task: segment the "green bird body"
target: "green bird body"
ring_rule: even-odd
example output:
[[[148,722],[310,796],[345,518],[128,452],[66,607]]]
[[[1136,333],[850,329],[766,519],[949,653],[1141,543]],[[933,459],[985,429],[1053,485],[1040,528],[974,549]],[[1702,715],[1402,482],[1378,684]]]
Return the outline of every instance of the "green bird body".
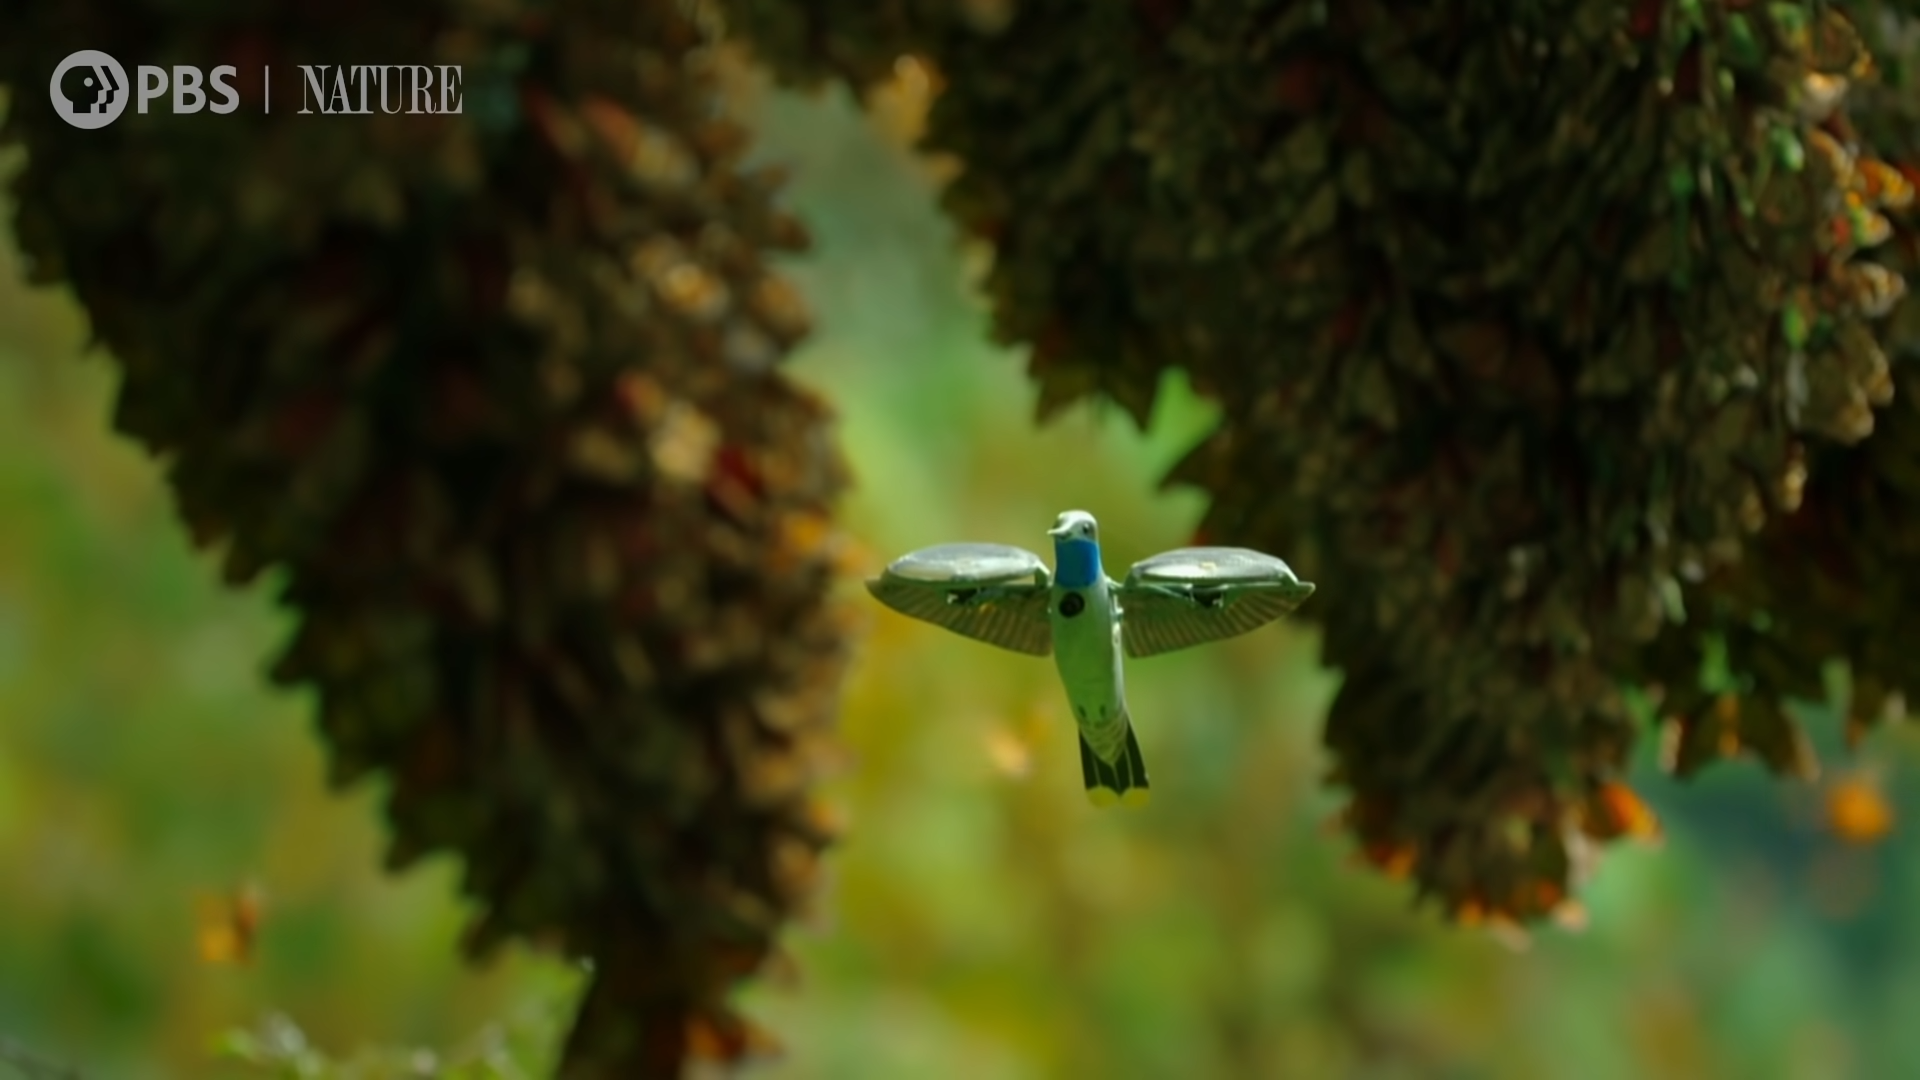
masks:
[[[1145,803],[1149,794],[1148,777],[1126,703],[1123,660],[1168,652],[1248,632],[1296,609],[1315,589],[1298,580],[1282,560],[1246,549],[1206,547],[1175,549],[1134,564],[1123,584],[1106,577],[1101,562],[1097,522],[1083,510],[1061,513],[1053,529],[1056,563],[1053,572],[1034,553],[1005,545],[966,543],[923,549],[897,559],[866,585],[875,598],[897,611],[999,647],[1036,656],[1053,655],[1078,729],[1084,782],[1094,804]]]
[[[1149,782],[1126,705],[1123,666],[1122,613],[1118,601],[1118,586],[1103,573],[1097,541],[1097,526],[1089,515],[1068,513],[1052,532],[1056,542],[1056,569],[1051,582],[1049,612],[1055,660],[1079,732],[1083,768],[1090,798],[1102,806],[1117,799],[1143,804],[1149,795]]]

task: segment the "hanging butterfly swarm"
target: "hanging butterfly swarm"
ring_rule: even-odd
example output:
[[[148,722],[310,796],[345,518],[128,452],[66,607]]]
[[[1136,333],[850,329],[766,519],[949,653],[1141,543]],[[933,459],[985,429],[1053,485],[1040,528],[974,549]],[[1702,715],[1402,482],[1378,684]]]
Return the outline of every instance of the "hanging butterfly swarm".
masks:
[[[273,570],[299,628],[275,675],[314,688],[336,783],[379,774],[389,783],[393,865],[456,852],[480,914],[470,939],[476,954],[514,936],[593,961],[593,978],[565,1049],[565,1076],[673,1076],[688,1050],[739,1051],[749,1032],[723,1002],[804,897],[830,830],[807,795],[835,704],[846,626],[827,593],[842,558],[829,504],[845,482],[826,411],[772,367],[806,328],[803,306],[762,264],[762,252],[803,247],[800,228],[771,209],[772,181],[739,168],[740,132],[718,121],[699,35],[671,0],[416,5],[144,7],[93,0],[37,0],[9,11],[0,76],[13,91],[7,134],[27,155],[13,189],[18,239],[38,281],[71,285],[122,371],[115,423],[161,458],[195,540],[221,549],[232,582]],[[128,112],[101,131],[73,130],[54,115],[44,89],[57,60],[80,47],[104,50],[125,64],[236,64],[244,107],[229,115]],[[462,64],[461,115],[301,116],[298,64]],[[261,66],[281,78],[262,112]]]
[[[1462,919],[1523,920],[1561,911],[1601,842],[1658,828],[1621,776],[1635,732],[1631,693],[1658,705],[1678,772],[1731,752],[1753,753],[1778,773],[1807,774],[1815,763],[1782,701],[1821,695],[1821,661],[1850,656],[1863,710],[1903,686],[1916,635],[1898,609],[1915,542],[1901,524],[1920,489],[1920,420],[1909,400],[1887,415],[1897,384],[1882,339],[1905,282],[1885,243],[1913,185],[1857,138],[1847,94],[1881,76],[1847,13],[1894,34],[1894,14],[1811,2],[1139,0],[1134,4],[733,0],[729,27],[790,81],[872,83],[909,51],[940,73],[924,146],[959,162],[945,206],[995,253],[988,286],[1002,338],[1029,346],[1043,413],[1100,394],[1145,422],[1162,372],[1178,367],[1221,403],[1225,419],[1170,478],[1210,492],[1207,538],[1283,552],[1322,587],[1326,658],[1346,675],[1325,735],[1362,850]],[[1913,127],[1888,123],[1894,149],[1908,149]],[[1731,668],[1702,679],[1717,651]]]

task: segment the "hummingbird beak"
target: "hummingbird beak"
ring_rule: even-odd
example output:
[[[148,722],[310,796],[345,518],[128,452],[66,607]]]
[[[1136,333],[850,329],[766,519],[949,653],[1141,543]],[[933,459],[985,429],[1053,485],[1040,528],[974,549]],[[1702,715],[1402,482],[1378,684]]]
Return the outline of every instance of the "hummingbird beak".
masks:
[[[1048,535],[1057,539],[1065,536],[1071,531],[1071,525],[1062,524],[1048,530]]]

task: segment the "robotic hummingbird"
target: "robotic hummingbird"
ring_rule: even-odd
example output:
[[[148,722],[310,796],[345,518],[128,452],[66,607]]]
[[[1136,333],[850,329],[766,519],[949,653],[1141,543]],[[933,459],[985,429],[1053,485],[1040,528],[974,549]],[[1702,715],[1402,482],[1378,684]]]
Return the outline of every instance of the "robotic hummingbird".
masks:
[[[1164,552],[1133,564],[1124,582],[1115,582],[1103,572],[1096,520],[1083,510],[1060,513],[1052,530],[1056,566],[1051,572],[1038,555],[1018,547],[983,543],[946,544],[915,551],[894,561],[866,586],[875,599],[900,613],[1001,648],[1035,656],[1053,655],[1078,727],[1083,775],[1089,799],[1097,806],[1146,803],[1150,785],[1124,696],[1122,659],[1153,656],[1247,633],[1291,613],[1315,591],[1278,558],[1244,548],[1192,547]]]

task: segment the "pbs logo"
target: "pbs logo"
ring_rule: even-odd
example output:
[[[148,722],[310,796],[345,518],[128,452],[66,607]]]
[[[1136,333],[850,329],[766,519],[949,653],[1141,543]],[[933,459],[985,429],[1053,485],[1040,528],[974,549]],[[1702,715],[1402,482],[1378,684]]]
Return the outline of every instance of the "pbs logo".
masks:
[[[99,129],[115,121],[125,110],[132,90],[125,68],[111,56],[99,50],[80,50],[69,55],[55,68],[50,83],[50,98],[57,114],[70,125],[84,129]],[[175,65],[171,69],[141,64],[138,68],[138,113],[148,113],[149,103],[171,91],[171,112],[178,114],[196,113],[204,109],[220,115],[236,111],[240,99],[230,80],[238,73],[233,65],[216,66],[208,77],[192,65]],[[209,101],[208,88],[212,89],[215,101]]]
[[[80,50],[66,57],[55,69],[50,82],[51,101],[57,113],[69,124],[81,129],[97,129],[113,122],[124,111],[128,96],[128,80],[124,68],[112,56],[97,50]],[[70,87],[74,91],[71,97],[66,90]]]

